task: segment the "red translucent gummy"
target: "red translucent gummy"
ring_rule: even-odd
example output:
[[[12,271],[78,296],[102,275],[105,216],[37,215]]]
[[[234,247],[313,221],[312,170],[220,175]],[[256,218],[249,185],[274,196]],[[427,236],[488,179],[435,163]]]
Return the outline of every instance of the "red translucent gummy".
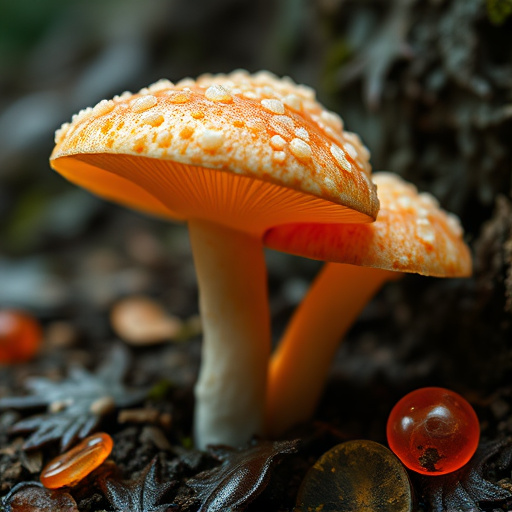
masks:
[[[42,336],[42,331],[39,322],[29,314],[13,310],[0,310],[0,363],[6,364],[23,362],[31,359],[36,353],[40,347]]]
[[[447,389],[435,387],[428,387],[416,390],[404,396],[393,408],[388,419],[387,428],[387,437],[389,446],[406,467],[416,472],[427,475],[441,475],[458,470],[468,462],[475,452],[479,442],[480,430],[477,415],[469,403],[460,395]]]
[[[41,483],[46,487],[50,489],[54,489],[67,486],[72,486],[76,484],[88,475],[102,464],[112,451],[113,445],[113,440],[107,433],[98,433],[86,438],[76,446],[67,452],[55,458],[46,465],[41,474],[40,479]]]

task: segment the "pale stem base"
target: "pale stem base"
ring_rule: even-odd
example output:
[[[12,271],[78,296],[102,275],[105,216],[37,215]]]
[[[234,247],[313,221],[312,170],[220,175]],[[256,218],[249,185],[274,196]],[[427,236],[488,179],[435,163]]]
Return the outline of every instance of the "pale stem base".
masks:
[[[270,318],[268,305],[266,268],[261,240],[243,233],[202,221],[194,220],[189,222],[189,230],[197,273],[200,297],[200,310],[204,332],[200,373],[195,389],[196,403],[194,422],[194,434],[197,447],[203,449],[210,444],[243,445],[254,435],[262,432],[268,363],[270,354]]]

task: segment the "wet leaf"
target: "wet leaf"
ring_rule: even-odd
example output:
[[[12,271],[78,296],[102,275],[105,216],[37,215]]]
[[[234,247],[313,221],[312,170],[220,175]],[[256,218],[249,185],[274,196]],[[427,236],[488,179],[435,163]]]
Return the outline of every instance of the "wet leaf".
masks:
[[[24,482],[15,486],[3,499],[3,503],[6,512],[78,512],[78,508],[76,503],[72,496],[68,493],[63,491],[46,489],[39,482]]]
[[[136,479],[126,481],[122,481],[111,478],[100,480],[99,484],[115,512],[165,512],[176,506],[169,503],[163,504],[159,504],[175,483],[171,482],[161,483],[157,475],[159,469],[156,456],[142,471]]]
[[[351,512],[361,510],[370,510],[374,512],[412,512],[414,505],[411,485],[405,468],[391,451],[379,443],[367,440],[356,440],[339,444],[324,454],[307,473],[301,486],[297,500],[296,512],[303,512],[320,510],[324,512]]]
[[[510,453],[510,441],[500,441],[502,442],[481,443],[472,459],[460,470],[445,475],[433,477],[419,477],[419,482],[426,502],[430,504],[432,512],[450,512],[454,510],[469,511],[480,510],[479,503],[483,502],[496,504],[512,498],[511,493],[485,478],[485,469],[491,459],[504,453]]]
[[[59,382],[55,382],[46,378],[31,378],[26,383],[32,394],[24,397],[7,397],[0,400],[0,409],[12,408],[23,409],[38,407],[47,407],[47,412],[21,420],[10,428],[11,433],[32,432],[24,444],[25,449],[36,448],[53,441],[60,440],[61,451],[65,451],[76,441],[85,438],[96,428],[102,417],[114,407],[127,407],[139,401],[145,396],[146,391],[133,391],[126,389],[122,382],[129,364],[129,353],[122,346],[116,346],[95,374],[81,367],[75,367],[70,370],[67,378]]]
[[[198,512],[213,512],[242,510],[262,492],[268,484],[271,472],[280,458],[286,454],[296,453],[299,442],[295,441],[263,442],[244,450],[236,451],[227,447],[213,447],[211,451],[213,456],[222,461],[221,465],[210,470],[205,471],[188,481],[187,485],[194,489],[201,504]]]

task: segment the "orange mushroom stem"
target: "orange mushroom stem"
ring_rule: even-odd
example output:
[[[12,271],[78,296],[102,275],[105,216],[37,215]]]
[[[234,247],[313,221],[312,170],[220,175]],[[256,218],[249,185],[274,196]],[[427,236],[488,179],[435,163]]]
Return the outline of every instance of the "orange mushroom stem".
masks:
[[[266,408],[266,431],[273,435],[279,435],[292,426],[311,417],[323,389],[331,362],[340,341],[353,323],[359,313],[386,281],[399,278],[402,271],[441,277],[463,277],[471,274],[471,259],[469,250],[462,238],[462,230],[456,217],[443,211],[433,197],[428,194],[419,194],[413,186],[390,173],[377,173],[372,176],[378,188],[381,207],[376,223],[360,225],[299,225],[274,228],[265,236],[265,244],[272,248],[328,262],[315,281],[294,315],[270,363]]]
[[[341,264],[327,263],[316,278],[307,294],[294,314],[271,360],[267,393],[267,420],[268,430],[271,435],[279,435],[292,426],[306,420],[311,417],[322,393],[327,375],[340,341],[355,321],[360,313],[371,299],[388,280],[398,279],[400,274],[392,271]]]

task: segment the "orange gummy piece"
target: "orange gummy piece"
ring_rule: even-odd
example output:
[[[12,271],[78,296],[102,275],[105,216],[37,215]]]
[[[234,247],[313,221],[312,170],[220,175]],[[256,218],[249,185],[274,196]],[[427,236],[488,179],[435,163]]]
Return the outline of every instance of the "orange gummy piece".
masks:
[[[35,354],[39,348],[41,342],[42,334],[40,325],[36,319],[25,313],[13,310],[2,310],[0,313],[0,363],[14,363],[23,362],[31,359]]]
[[[112,451],[113,445],[113,440],[107,433],[98,433],[86,438],[76,446],[67,452],[55,458],[46,465],[41,474],[40,479],[41,483],[47,488],[54,489],[66,486],[71,486],[75,485],[102,464]]]
[[[477,449],[480,433],[479,423],[476,413],[468,402],[455,392],[442,388],[429,387],[416,390],[403,397],[393,408],[388,419],[387,428],[387,435],[389,446],[406,467],[416,472],[427,475],[441,475],[458,470],[468,462]]]

